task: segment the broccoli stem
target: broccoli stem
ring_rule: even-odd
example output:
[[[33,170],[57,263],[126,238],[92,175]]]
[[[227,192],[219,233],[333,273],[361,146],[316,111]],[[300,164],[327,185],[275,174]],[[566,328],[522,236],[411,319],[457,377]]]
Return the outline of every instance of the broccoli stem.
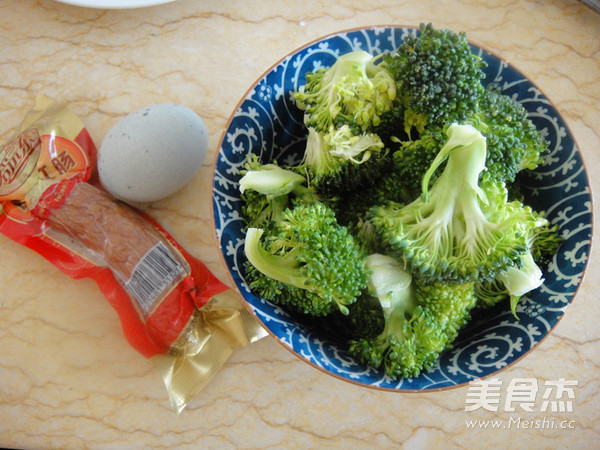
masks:
[[[273,255],[263,248],[260,240],[265,230],[257,228],[248,228],[246,236],[244,251],[250,263],[258,270],[265,275],[280,282],[292,285],[303,289],[307,288],[304,277],[299,273],[300,265],[296,259],[293,251],[288,252],[281,256]]]
[[[240,192],[243,193],[247,190],[253,190],[269,197],[275,197],[288,194],[292,192],[297,192],[306,189],[304,186],[306,179],[301,175],[273,164],[268,164],[262,166],[258,169],[248,171],[240,180]]]
[[[449,139],[439,152],[423,179],[422,184],[423,200],[425,204],[432,203],[431,210],[426,209],[427,216],[423,221],[426,239],[430,248],[439,248],[441,258],[458,242],[463,242],[465,252],[472,254],[482,247],[480,243],[486,235],[483,225],[491,225],[485,218],[478,203],[481,192],[478,186],[479,174],[485,169],[486,147],[485,139],[473,126],[452,124],[448,130]],[[430,202],[428,188],[430,178],[438,167],[447,160],[446,166],[436,183],[435,201]],[[469,190],[473,191],[475,195],[464,194]]]
[[[450,174],[452,179],[444,182],[446,187],[451,186],[456,186],[456,192],[460,191],[464,185],[473,187],[473,189],[477,189],[480,173],[485,170],[485,163],[487,151],[485,138],[476,129],[470,125],[464,125],[452,124],[448,129],[448,140],[439,152],[422,179],[422,191],[426,202],[428,198],[428,192],[429,182],[433,174],[444,161],[448,160],[446,168],[440,177],[441,179],[446,174]],[[455,154],[452,158],[448,158],[452,152]],[[457,179],[461,183],[454,183]]]

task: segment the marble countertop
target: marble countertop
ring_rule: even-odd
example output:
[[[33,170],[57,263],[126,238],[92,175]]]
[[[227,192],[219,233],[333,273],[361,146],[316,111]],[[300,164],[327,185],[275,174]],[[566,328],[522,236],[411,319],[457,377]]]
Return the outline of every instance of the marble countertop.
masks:
[[[269,336],[235,352],[212,382],[177,416],[170,408],[162,380],[151,363],[126,344],[116,314],[91,280],[71,281],[38,255],[0,235],[0,446],[23,448],[163,448],[374,448],[471,448],[483,446],[501,448],[593,448],[600,441],[600,352],[599,259],[593,257],[577,297],[553,332],[532,353],[497,375],[505,383],[518,378],[577,380],[571,412],[553,414],[523,413],[521,426],[506,426],[514,415],[501,407],[498,411],[465,411],[466,387],[427,393],[392,393],[363,388],[337,379],[305,364]],[[421,22],[433,22],[436,26],[466,31],[470,40],[495,52],[534,80],[565,118],[580,147],[595,190],[600,163],[600,15],[575,0],[331,1],[227,1],[183,0],[142,9],[105,10],[82,8],[47,0],[0,0],[0,142],[6,141],[40,93],[68,103],[83,120],[97,145],[116,121],[133,110],[153,103],[170,102],[186,105],[202,116],[209,130],[209,154],[197,176],[179,192],[146,208],[191,253],[201,259],[223,281],[229,280],[213,239],[210,208],[211,172],[217,144],[230,113],[251,84],[275,62],[298,47],[328,33],[360,26],[390,24],[417,26]],[[473,429],[468,424],[479,420],[484,421]]]

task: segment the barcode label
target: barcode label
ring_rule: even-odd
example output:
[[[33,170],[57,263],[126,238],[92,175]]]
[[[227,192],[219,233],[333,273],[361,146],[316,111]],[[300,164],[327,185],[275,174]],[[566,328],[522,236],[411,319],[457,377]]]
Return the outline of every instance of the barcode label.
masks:
[[[175,256],[171,254],[166,246],[161,241],[149,250],[137,264],[130,278],[125,284],[126,288],[131,292],[137,301],[144,315],[147,316],[156,300],[169,285],[176,279],[184,273],[184,268]]]

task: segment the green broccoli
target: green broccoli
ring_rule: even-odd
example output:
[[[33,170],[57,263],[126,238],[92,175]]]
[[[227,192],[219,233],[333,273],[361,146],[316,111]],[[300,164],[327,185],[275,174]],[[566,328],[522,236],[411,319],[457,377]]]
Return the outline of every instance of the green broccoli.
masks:
[[[507,183],[505,188],[510,189],[510,198],[518,197],[518,185],[514,182],[518,173],[525,169],[533,170],[542,162],[542,154],[547,150],[541,134],[535,129],[530,129],[529,125],[534,126],[526,117],[522,106],[507,96],[495,93],[494,96],[499,95],[497,103],[506,106],[501,118],[497,107],[486,109],[487,104],[483,101],[479,112],[465,122],[474,126],[486,139],[486,176],[491,180]],[[432,125],[428,127],[415,139],[411,139],[400,142],[397,149],[392,154],[398,187],[404,194],[403,201],[411,201],[421,194],[421,181],[447,139],[444,128]],[[436,181],[436,172],[429,180],[430,186]],[[519,122],[519,126],[510,125],[512,121]],[[484,118],[495,114],[495,119]]]
[[[477,110],[469,120],[487,139],[487,158],[486,165],[489,175],[498,180],[510,183],[514,182],[518,173],[523,170],[532,170],[538,167],[543,161],[543,154],[548,151],[547,143],[541,133],[529,118],[527,110],[519,102],[501,92],[493,85],[487,88],[481,98]]]
[[[408,35],[395,52],[374,57],[362,50],[343,55],[330,67],[307,74],[305,86],[293,94],[297,105],[303,112],[308,137],[302,161],[295,167],[259,163],[256,157],[247,164],[240,185],[246,231],[244,277],[253,293],[288,310],[302,323],[344,344],[358,362],[381,368],[393,379],[413,377],[436,366],[440,353],[453,344],[475,305],[490,306],[506,300],[515,315],[519,298],[544,283],[542,269],[556,252],[561,241],[557,228],[524,203],[517,179],[520,172],[537,168],[548,145],[522,105],[493,86],[483,87],[485,63],[472,51],[465,34],[436,29],[430,24],[422,24],[419,33]]]
[[[423,131],[418,139],[403,141],[398,149],[393,153],[392,158],[394,163],[395,175],[397,182],[397,188],[401,193],[402,202],[410,202],[416,199],[421,193],[421,181],[431,166],[437,155],[446,142],[447,138],[445,131],[441,127],[431,126]],[[429,182],[430,185],[434,183],[437,178],[437,172],[431,175]],[[444,169],[442,164],[439,169]]]
[[[343,345],[347,342],[352,339],[368,338],[377,336],[384,328],[384,318],[382,308],[377,298],[371,295],[365,290],[358,297],[355,302],[347,306],[348,311],[344,313],[338,309],[335,309],[330,313],[324,316],[316,316],[309,314],[299,314],[294,311],[289,311],[294,314],[294,318],[305,327],[308,329],[317,331],[322,336],[328,338]]]
[[[375,337],[354,339],[349,342],[349,353],[362,363],[377,368],[383,367],[387,375],[393,379],[413,377],[434,367],[441,352],[450,346],[456,337],[460,328],[464,325],[470,316],[470,311],[475,303],[473,283],[457,284],[434,283],[426,284],[412,278],[395,259],[385,255],[369,255],[367,265],[372,272],[370,287],[380,300],[384,314],[385,322],[383,331]]]
[[[493,185],[497,192],[491,189],[486,192],[479,185],[480,174],[485,168],[486,148],[485,139],[473,126],[452,124],[448,129],[448,139],[438,154],[422,180],[422,196],[405,206],[392,203],[372,208],[369,214],[369,220],[383,241],[398,258],[406,260],[410,270],[419,276],[444,282],[462,282],[495,278],[496,274],[509,267],[527,250],[526,237],[516,225],[521,218],[521,214],[506,206],[506,190]],[[447,165],[429,191],[429,178],[445,160]]]
[[[294,94],[298,107],[305,112],[304,121],[308,129],[308,136],[303,160],[296,170],[307,178],[309,184],[319,192],[331,195],[352,190],[371,183],[378,178],[383,167],[387,164],[385,145],[380,136],[374,133],[374,129],[380,124],[382,116],[392,109],[396,94],[395,82],[388,71],[376,63],[377,59],[365,51],[355,51],[340,56],[330,68],[321,68],[306,75],[306,85]]]
[[[390,74],[376,63],[375,57],[364,51],[355,51],[340,56],[330,68],[322,68],[306,74],[306,83],[302,90],[294,93],[297,105],[301,110],[305,111],[305,125],[318,131],[328,133],[332,128],[336,128],[340,125],[347,124],[353,129],[357,130],[356,134],[366,131],[379,124],[381,115],[390,109],[396,95],[396,85]]]
[[[311,203],[300,203],[290,209],[284,210],[267,234],[264,229],[252,228],[247,229],[244,251],[248,261],[246,279],[251,290],[261,297],[296,311],[317,316],[326,315],[337,309],[347,314],[349,305],[355,302],[367,285],[368,275],[364,265],[364,256],[354,238],[348,232],[346,228],[339,225],[332,210],[319,201]]]
[[[409,140],[411,137],[404,132],[404,107],[397,97],[389,110],[381,115],[379,124],[372,128],[371,132],[373,132],[379,136],[384,144],[385,148],[388,148],[393,151],[397,148],[399,143]]]
[[[242,214],[247,227],[266,228],[278,220],[282,212],[293,204],[295,198],[299,197],[305,201],[316,199],[316,195],[306,186],[306,179],[295,171],[281,167],[275,163],[262,165],[254,155],[246,164],[242,177],[239,182],[239,188],[243,202],[242,209]]]
[[[321,132],[309,127],[305,151],[302,162],[293,169],[306,177],[310,186],[318,192],[329,195],[353,190],[358,187],[372,183],[380,174],[386,165],[386,153],[382,142],[378,135],[366,132],[356,135],[348,125],[343,125],[328,132]]]
[[[496,279],[503,284],[510,298],[510,306],[513,314],[517,319],[516,307],[522,296],[536,289],[542,285],[544,281],[543,274],[540,268],[534,261],[533,257],[529,251],[522,256],[518,266],[512,266],[497,275]]]
[[[509,301],[511,310],[514,316],[518,318],[516,312],[516,307],[522,296],[538,288],[544,281],[542,269],[547,264],[550,257],[555,254],[562,241],[558,233],[558,227],[550,223],[542,213],[533,211],[530,207],[525,206],[516,201],[512,203],[515,208],[520,208],[525,216],[519,223],[527,237],[528,251],[523,254],[516,264],[497,274],[493,280],[482,281],[476,284],[476,294],[478,298],[478,307],[489,307],[503,301]]]
[[[368,338],[374,337],[381,333],[384,328],[385,322],[382,308],[377,298],[373,296],[366,290],[357,298],[357,301],[348,306],[348,314],[344,314],[338,311],[335,311],[323,319],[329,324],[323,325],[321,329],[333,328],[334,333],[332,337],[339,342],[345,342],[351,339]]]
[[[479,307],[491,307],[503,301],[509,301],[511,310],[514,316],[518,319],[516,312],[516,308],[521,297],[541,286],[544,282],[543,273],[540,268],[535,262],[531,253],[526,252],[518,263],[501,272],[493,280],[485,280],[476,284],[475,289]]]
[[[450,30],[434,28],[432,24],[421,24],[419,34],[406,36],[397,51],[386,55],[382,64],[391,73],[397,84],[397,95],[404,112],[404,131],[410,136],[413,129],[420,133],[431,124],[441,126],[455,122],[461,122],[471,116],[476,109],[484,89],[481,82],[484,77],[483,68],[485,64],[482,59],[473,53],[464,33],[456,33]]]
[[[564,239],[559,233],[559,228],[557,224],[551,224],[542,213],[534,213],[539,215],[540,221],[534,229],[532,233],[528,236],[530,251],[535,262],[542,267],[546,267],[552,258],[557,252]]]
[[[545,146],[530,144],[534,139],[533,133],[527,137],[521,136],[517,128],[522,130],[525,126],[512,128],[507,122],[502,125],[498,118],[496,124],[490,121],[485,122],[480,118],[490,113],[482,108],[476,117],[469,118],[466,122],[478,129],[486,139],[487,152],[486,161],[486,172],[495,179],[509,183],[513,182],[520,171],[527,169],[533,170],[541,161],[541,155],[545,150]],[[398,178],[402,185],[402,189],[407,193],[407,197],[413,199],[420,194],[420,183],[416,180],[421,180],[446,140],[443,127],[429,126],[415,139],[400,142],[399,147],[393,154],[394,162],[398,170]],[[515,102],[507,96],[503,96],[506,101],[501,102],[507,104]],[[519,123],[525,123],[525,119],[519,117]],[[430,184],[435,180],[435,176],[430,179]]]
[[[395,168],[391,156],[388,160],[388,164],[379,171],[379,177],[371,183],[366,183],[359,189],[352,190],[338,193],[335,197],[335,202],[331,202],[331,206],[335,211],[338,222],[343,225],[348,227],[353,233],[357,232],[361,225],[366,219],[368,213],[373,205],[385,204],[389,201],[402,202],[405,198],[405,193],[402,188],[403,184],[398,175],[399,171]]]

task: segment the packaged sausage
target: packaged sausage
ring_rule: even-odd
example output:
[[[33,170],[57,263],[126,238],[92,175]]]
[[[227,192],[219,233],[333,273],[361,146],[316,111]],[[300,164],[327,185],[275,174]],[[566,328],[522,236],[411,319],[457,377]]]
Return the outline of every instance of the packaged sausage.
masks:
[[[266,332],[243,306],[237,293],[219,281],[204,264],[184,250],[159,224],[146,214],[113,198],[99,186],[96,176],[96,147],[81,121],[67,107],[40,96],[31,112],[26,115],[16,136],[0,149],[0,232],[15,241],[32,249],[73,279],[92,278],[119,316],[125,337],[138,352],[153,361],[162,374],[173,407],[177,413],[181,412],[191,397],[200,391],[220,369],[235,348],[244,346],[265,336]]]

